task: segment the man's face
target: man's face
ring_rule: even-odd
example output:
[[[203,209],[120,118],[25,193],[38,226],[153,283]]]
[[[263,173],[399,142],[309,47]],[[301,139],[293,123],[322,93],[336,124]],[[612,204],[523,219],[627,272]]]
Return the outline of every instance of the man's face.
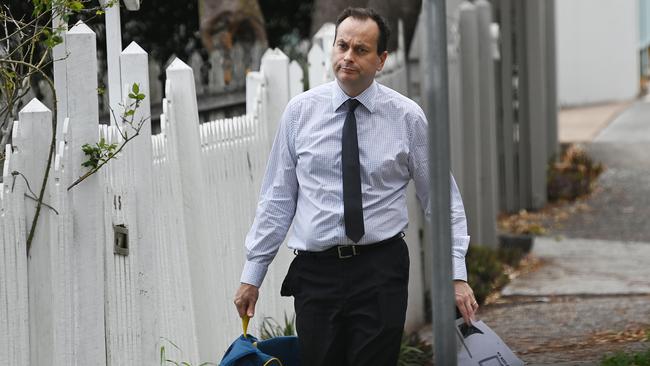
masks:
[[[335,76],[343,88],[348,94],[352,93],[357,94],[366,89],[373,81],[376,73],[382,69],[387,55],[386,51],[379,55],[377,53],[377,43],[379,35],[379,26],[370,18],[363,20],[348,17],[339,24],[332,54],[332,63]]]

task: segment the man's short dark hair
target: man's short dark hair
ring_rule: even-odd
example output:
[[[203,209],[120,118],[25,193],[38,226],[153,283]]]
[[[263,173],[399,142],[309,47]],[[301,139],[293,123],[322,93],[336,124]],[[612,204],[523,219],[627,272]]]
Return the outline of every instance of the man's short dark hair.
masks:
[[[377,44],[377,52],[380,56],[387,49],[387,45],[390,34],[390,29],[384,18],[371,8],[358,8],[348,7],[339,14],[336,23],[335,40],[336,38],[336,32],[338,31],[338,27],[346,18],[351,17],[360,20],[372,19],[377,25],[379,29],[379,34]]]

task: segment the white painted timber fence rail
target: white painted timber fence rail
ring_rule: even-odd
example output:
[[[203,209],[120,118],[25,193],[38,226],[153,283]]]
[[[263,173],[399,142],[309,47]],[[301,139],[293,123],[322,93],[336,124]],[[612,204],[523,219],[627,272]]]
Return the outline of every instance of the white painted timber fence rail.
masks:
[[[56,138],[55,157],[31,251],[26,254],[26,238],[36,206],[31,191],[39,192],[50,144],[52,112],[36,99],[23,108],[13,130],[13,146],[7,146],[0,200],[0,364],[23,365],[122,365],[159,365],[162,346],[168,359],[178,362],[217,362],[232,340],[241,333],[241,322],[232,303],[245,257],[244,240],[255,214],[259,191],[277,124],[289,99],[302,91],[302,69],[279,50],[266,50],[259,71],[248,73],[246,80],[247,114],[237,117],[199,123],[194,73],[187,64],[176,58],[167,69],[160,134],[151,136],[148,54],[133,42],[120,55],[120,76],[126,90],[136,83],[145,97],[132,118],[145,121],[139,135],[97,173],[68,191],[68,186],[85,172],[82,145],[103,141],[120,145],[128,128],[121,120],[101,125],[98,120],[97,73],[95,33],[80,22],[65,35],[66,58],[56,63],[65,80],[55,80],[66,96]],[[293,314],[292,299],[279,297],[279,289],[294,254],[283,245],[264,280],[251,332],[258,335],[264,317],[272,317],[280,322]],[[424,315],[420,266],[412,265],[409,316],[411,324],[422,323]],[[413,219],[408,234],[413,263],[419,263],[420,215],[411,191],[408,206]],[[399,62],[387,69],[386,76],[402,73]]]

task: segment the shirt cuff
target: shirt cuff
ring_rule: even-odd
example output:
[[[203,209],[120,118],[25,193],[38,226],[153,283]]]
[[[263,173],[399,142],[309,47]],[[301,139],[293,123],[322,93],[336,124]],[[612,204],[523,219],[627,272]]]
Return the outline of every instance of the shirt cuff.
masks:
[[[253,262],[247,260],[244,265],[240,281],[242,283],[250,284],[259,288],[260,287],[267,272],[268,266]]]
[[[453,242],[452,250],[453,280],[462,280],[467,282],[467,272],[465,260],[465,256],[469,245],[470,237],[468,236],[455,236],[452,238]]]
[[[456,280],[461,280],[467,282],[467,273],[466,269],[465,260],[466,259],[462,258],[453,257],[453,272],[454,276],[453,279]]]

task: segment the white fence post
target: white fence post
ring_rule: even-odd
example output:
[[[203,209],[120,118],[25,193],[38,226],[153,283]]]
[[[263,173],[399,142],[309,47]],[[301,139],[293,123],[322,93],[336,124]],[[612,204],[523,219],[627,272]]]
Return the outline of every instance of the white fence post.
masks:
[[[67,115],[67,95],[66,60],[66,52],[65,37],[62,37],[62,43],[58,44],[52,49],[53,69],[53,80],[57,94],[57,136],[60,136],[63,122]],[[67,23],[63,21],[60,16],[56,15],[53,19],[52,26],[56,29],[63,29],[63,32],[67,31]]]
[[[269,133],[274,136],[280,119],[290,97],[289,80],[289,60],[287,56],[278,49],[273,50],[269,49],[264,54],[261,61],[261,71],[265,78],[267,85],[265,98],[267,102],[266,116],[267,120],[263,122],[267,124]]]
[[[22,166],[20,154],[12,153],[13,147],[8,144],[5,148],[5,158],[3,172],[3,182],[0,186],[0,323],[0,364],[6,364],[25,365],[29,364],[29,353],[28,292],[28,277],[26,249],[26,225],[24,209],[24,200],[25,185],[20,176],[12,176],[12,171],[21,171]],[[20,137],[16,134],[19,122],[15,122],[13,133],[13,140],[19,142]]]
[[[120,14],[120,0],[105,8],[106,45],[107,57],[107,73],[108,83],[109,105],[114,111],[118,111],[118,105],[122,100],[122,86],[120,68],[120,55],[119,53],[122,48],[122,44]],[[101,6],[108,6],[109,0],[100,0]],[[119,121],[113,121],[111,125],[115,122]]]
[[[303,71],[301,65],[296,61],[294,60],[289,63],[289,99],[303,92],[304,91],[303,76]]]
[[[140,131],[140,135],[133,140],[128,147],[127,156],[132,164],[136,210],[137,237],[130,236],[130,247],[137,255],[136,270],[139,274],[137,281],[139,303],[137,308],[140,314],[141,328],[140,349],[136,351],[143,363],[148,364],[157,360],[158,353],[155,347],[159,334],[156,334],[157,314],[151,310],[156,308],[156,301],[161,301],[154,286],[158,277],[158,270],[154,264],[155,252],[152,214],[155,214],[153,208],[152,157],[150,95],[148,64],[148,55],[137,43],[133,42],[120,54],[120,61],[121,79],[125,86],[130,92],[132,84],[138,84],[140,93],[145,95],[134,115],[134,123],[144,122]]]
[[[319,45],[323,53],[323,73],[315,76],[323,81],[313,86],[310,83],[310,88],[317,85],[334,79],[331,61],[331,54],[335,36],[336,28],[334,23],[324,23],[313,37],[312,45]]]
[[[77,365],[97,365],[106,363],[104,315],[104,262],[102,205],[103,195],[101,174],[94,174],[71,190],[72,196],[74,227],[73,242],[74,258],[73,265],[76,269],[74,291],[75,300],[74,308],[76,332],[74,342]],[[87,159],[82,150],[82,144],[95,144],[98,140],[97,58],[96,51],[96,36],[92,30],[80,21],[66,35],[66,45],[69,55],[66,61],[68,88],[68,115],[70,120],[72,143],[72,177],[74,181],[88,170],[80,165]],[[37,364],[48,364],[45,360],[31,360]]]
[[[70,325],[75,324],[75,279],[76,273],[74,253],[75,244],[73,240],[74,232],[72,205],[72,195],[65,190],[72,181],[72,161],[70,145],[71,139],[69,118],[65,117],[61,126],[60,133],[57,138],[56,154],[51,173],[53,177],[50,186],[50,195],[54,206],[60,214],[50,216],[50,241],[52,261],[52,268],[55,315],[55,328],[57,333],[55,339],[55,348],[52,365],[63,366],[74,364],[76,358],[75,351],[75,340],[76,328]]]
[[[528,106],[528,115],[522,117],[527,120],[527,128],[520,130],[520,135],[528,134],[523,141],[529,152],[529,159],[526,163],[529,167],[529,174],[530,184],[527,188],[530,192],[529,208],[538,209],[543,207],[547,202],[546,179],[546,169],[549,155],[547,149],[549,144],[547,137],[548,121],[547,116],[548,112],[546,86],[547,69],[546,50],[545,12],[546,8],[544,2],[534,1],[523,1],[525,20],[525,43],[521,46],[525,47],[526,56],[526,76],[523,85],[523,94]]]
[[[326,58],[325,54],[321,46],[317,44],[313,44],[308,54],[308,73],[309,87],[310,89],[322,84],[328,81],[326,75],[327,75],[326,70],[327,65]]]
[[[556,32],[555,9],[555,1],[545,1],[545,46],[546,82],[547,125],[547,152],[549,160],[555,160],[559,158],[558,129],[557,74]]]
[[[49,237],[49,219],[52,211],[46,206],[42,206],[40,212],[37,226],[28,258],[30,339],[32,353],[31,357],[32,363],[44,362],[52,357],[57,351],[54,343],[59,330],[55,328],[56,310],[53,299],[56,295],[53,288],[51,248]],[[36,99],[34,99],[21,110],[19,116],[20,121],[16,143],[19,152],[16,157],[21,160],[20,169],[25,176],[32,191],[25,189],[24,193],[32,198],[25,198],[25,232],[28,233],[31,227],[36,209],[36,202],[34,198],[40,193],[50,148],[52,132],[52,112]],[[43,202],[47,204],[52,204],[47,189]],[[27,254],[18,252],[19,257]]]
[[[495,70],[493,57],[491,28],[492,20],[492,7],[487,0],[477,0],[475,4],[478,18],[479,73],[480,111],[480,128],[481,132],[480,145],[480,155],[479,188],[481,200],[480,209],[480,222],[481,238],[480,245],[496,248],[497,244],[496,219],[498,212],[498,191],[497,187],[498,171],[496,151],[495,80]]]
[[[246,114],[250,115],[257,114],[261,121],[265,121],[267,120],[265,116],[258,115],[263,111],[258,111],[258,104],[261,102],[258,93],[260,87],[265,83],[264,76],[261,72],[252,71],[248,73],[246,77]]]
[[[214,358],[214,345],[217,344],[218,334],[222,330],[215,312],[215,304],[224,300],[216,296],[216,285],[209,280],[216,277],[213,272],[219,267],[218,263],[211,262],[212,256],[207,254],[213,251],[210,247],[224,243],[214,243],[209,236],[209,224],[205,204],[206,200],[202,195],[206,190],[201,160],[198,110],[192,69],[180,60],[176,58],[166,71],[170,85],[170,92],[167,96],[171,103],[171,129],[176,137],[176,147],[181,185],[185,229],[192,284],[192,295],[200,359],[205,360]]]
[[[463,144],[464,150],[463,155],[464,161],[463,168],[463,185],[460,187],[465,205],[468,224],[469,234],[472,238],[472,242],[477,243],[481,241],[480,215],[479,152],[480,141],[478,136],[480,105],[478,86],[479,88],[478,39],[477,19],[476,6],[465,0],[460,7],[460,18],[459,22],[460,36],[461,90],[463,105],[462,111],[463,127]]]

